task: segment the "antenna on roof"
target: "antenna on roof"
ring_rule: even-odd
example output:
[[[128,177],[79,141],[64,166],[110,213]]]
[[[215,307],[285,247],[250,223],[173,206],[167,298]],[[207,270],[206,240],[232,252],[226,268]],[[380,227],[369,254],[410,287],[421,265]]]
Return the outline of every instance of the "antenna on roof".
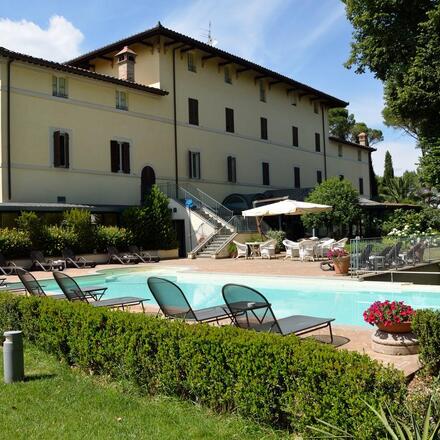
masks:
[[[211,21],[209,21],[209,28],[206,30],[204,31],[207,32],[201,35],[206,38],[207,38],[207,44],[211,46],[216,46],[218,43],[219,42],[212,37],[212,32]]]

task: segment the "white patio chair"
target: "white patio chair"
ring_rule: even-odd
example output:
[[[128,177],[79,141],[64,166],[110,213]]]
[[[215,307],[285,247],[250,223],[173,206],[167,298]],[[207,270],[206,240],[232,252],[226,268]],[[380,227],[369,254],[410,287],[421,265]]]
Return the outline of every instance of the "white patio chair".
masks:
[[[293,259],[294,258],[299,258],[299,243],[289,240],[285,239],[284,241],[283,239],[283,246],[284,244],[286,250],[286,254],[285,259],[289,258]]]
[[[326,257],[327,252],[332,249],[332,245],[337,241],[331,238],[326,238],[328,239],[323,239],[319,241],[315,249],[315,254],[318,258],[322,258]]]
[[[265,242],[260,245],[260,254],[262,259],[267,258],[271,259],[272,255],[273,257],[275,256],[276,244],[276,240],[271,239]]]
[[[237,251],[237,255],[235,258],[237,259],[241,257],[244,257],[246,260],[248,256],[248,246],[245,244],[240,243],[236,241],[234,241],[232,242],[236,245]]]
[[[347,244],[348,238],[344,238],[332,244],[331,249],[344,249],[345,245]]]
[[[305,240],[300,243],[299,244],[299,252],[300,260],[302,261],[309,260],[314,261],[315,257],[315,250],[317,243],[316,241],[312,240]]]

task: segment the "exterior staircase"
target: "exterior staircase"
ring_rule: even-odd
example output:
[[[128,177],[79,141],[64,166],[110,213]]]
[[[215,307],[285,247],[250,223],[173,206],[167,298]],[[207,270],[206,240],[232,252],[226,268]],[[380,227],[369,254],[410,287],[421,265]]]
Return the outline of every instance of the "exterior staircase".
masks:
[[[219,233],[212,236],[208,242],[205,241],[204,246],[195,254],[197,258],[214,258],[220,252],[218,251],[225,248],[232,240],[236,233],[230,234],[223,234]]]

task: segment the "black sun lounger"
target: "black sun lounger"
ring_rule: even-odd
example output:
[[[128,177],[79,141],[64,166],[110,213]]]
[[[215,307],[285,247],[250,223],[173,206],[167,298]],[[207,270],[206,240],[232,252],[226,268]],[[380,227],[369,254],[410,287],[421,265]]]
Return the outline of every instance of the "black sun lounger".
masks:
[[[263,295],[257,291],[249,287],[235,284],[226,284],[222,289],[223,298],[229,309],[234,322],[238,327],[260,331],[276,333],[283,335],[295,334],[297,336],[311,332],[315,330],[328,327],[329,329],[331,342],[333,342],[333,336],[331,326],[332,318],[324,318],[302,315],[296,315],[278,319],[274,315],[271,305]]]
[[[177,285],[166,279],[155,277],[149,277],[147,281],[150,290],[159,306],[161,311],[165,317],[175,319],[181,319],[196,322],[217,322],[222,319],[226,318],[231,319],[226,305],[216,306],[197,310],[193,310],[185,295]]]
[[[147,299],[136,297],[121,297],[103,300],[98,300],[90,302],[85,290],[81,289],[80,287],[74,279],[64,273],[55,271],[53,274],[56,281],[66,297],[70,301],[77,301],[86,302],[95,307],[120,308],[124,310],[127,307],[138,305],[141,305],[143,311],[145,312],[143,302],[148,300]]]
[[[137,264],[141,261],[138,256],[135,255],[131,253],[124,253],[126,252],[121,253],[118,251],[116,247],[111,246],[107,248],[108,254],[108,263],[132,264]]]
[[[97,263],[92,261],[86,260],[84,257],[80,256],[76,256],[74,252],[69,248],[65,248],[63,251],[63,258],[67,267],[74,267],[79,269],[82,268],[93,268],[95,267]]]
[[[4,256],[0,253],[0,273],[1,273],[6,276],[15,274],[18,268],[19,269],[23,269],[14,263],[10,261],[7,261]]]
[[[140,251],[138,246],[132,245],[133,246],[129,246],[129,252],[133,255],[137,257],[138,259],[144,263],[160,262],[160,257],[158,256],[153,256],[149,253],[145,251]]]

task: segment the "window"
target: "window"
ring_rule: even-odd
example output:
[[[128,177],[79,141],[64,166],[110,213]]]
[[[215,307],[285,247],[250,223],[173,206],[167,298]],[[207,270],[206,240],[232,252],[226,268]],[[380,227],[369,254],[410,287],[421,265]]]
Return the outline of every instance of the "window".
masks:
[[[321,170],[317,170],[317,183],[320,184],[322,183],[322,172]]]
[[[339,177],[339,179],[340,181],[344,180],[344,175],[340,174]]]
[[[227,66],[225,66],[224,69],[224,79],[225,83],[230,84],[232,84],[232,78],[230,68]]]
[[[362,161],[362,152],[363,151],[359,150],[357,152],[358,161]]]
[[[341,144],[338,144],[338,157],[343,157],[343,148]]]
[[[364,185],[363,178],[359,178],[359,194],[362,195],[364,194]]]
[[[187,54],[187,61],[188,71],[193,72],[197,72],[197,70],[195,62],[195,57],[193,53],[189,52]]]
[[[201,177],[200,152],[195,152],[189,151],[189,178],[194,179],[200,179]]]
[[[259,87],[260,101],[262,102],[266,102],[266,91],[264,82],[261,79],[259,82]]]
[[[267,119],[263,117],[261,117],[260,120],[260,125],[261,133],[260,135],[261,139],[266,140],[268,139],[268,130]]]
[[[230,108],[225,108],[226,126],[226,131],[232,133],[234,133],[234,110]]]
[[[292,145],[296,147],[300,146],[299,145],[298,132],[298,127],[294,126],[292,126]]]
[[[52,92],[53,96],[65,98],[69,97],[68,96],[67,83],[67,79],[63,77],[52,76]]]
[[[299,188],[301,187],[300,178],[300,168],[298,167],[294,167],[294,186],[295,188]]]
[[[320,135],[319,133],[315,133],[315,150],[316,152],[320,152],[321,150]]]
[[[111,140],[110,144],[111,154],[111,172],[117,173],[121,173],[130,174],[130,146],[129,142],[121,141]]]
[[[116,90],[116,108],[120,110],[128,110],[128,97],[126,92]]]
[[[228,156],[227,159],[227,166],[228,182],[236,183],[236,158],[231,156]]]
[[[291,92],[289,96],[290,96],[290,104],[296,106],[297,104],[297,94],[293,92]]]
[[[198,104],[198,100],[196,99],[190,98],[189,97],[188,102],[189,123],[190,124],[195,125],[199,125],[199,117]]]
[[[319,106],[318,102],[314,102],[313,104],[314,112],[315,114],[319,114]]]
[[[269,163],[265,162],[264,162],[262,162],[262,171],[263,185],[270,185],[269,165]]]
[[[67,132],[57,131],[59,130],[53,132],[53,163],[54,167],[61,168],[69,168],[69,135]]]

